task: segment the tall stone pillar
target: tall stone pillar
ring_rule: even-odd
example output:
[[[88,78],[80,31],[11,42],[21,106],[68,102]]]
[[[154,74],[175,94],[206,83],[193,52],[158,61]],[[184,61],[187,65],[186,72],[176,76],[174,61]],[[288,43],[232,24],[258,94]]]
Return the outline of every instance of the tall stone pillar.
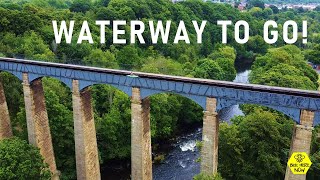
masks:
[[[142,100],[140,94],[140,88],[132,88],[131,109],[132,113],[131,118],[132,119],[131,124],[131,171],[131,175],[133,180],[152,180],[152,166],[151,143],[150,120],[150,102],[148,98]]]
[[[44,92],[41,79],[36,80],[31,84],[29,84],[28,74],[23,72],[23,86],[25,106],[28,134],[29,143],[34,145],[40,149],[40,152],[43,157],[45,161],[49,166],[50,170],[52,173],[54,179],[59,179],[58,173],[55,160],[53,147],[48,118],[45,101]]]
[[[8,108],[6,100],[2,83],[1,78],[0,80],[0,140],[7,138],[8,138],[12,137],[12,130],[10,118],[8,110]]]
[[[101,179],[100,170],[97,142],[93,110],[91,100],[91,94],[90,89],[86,89],[80,93],[79,88],[79,84],[78,80],[73,80],[73,93],[72,97],[73,101],[74,128],[75,142],[76,164],[77,174],[77,180],[96,180]]]
[[[217,173],[218,161],[218,142],[219,120],[217,116],[216,110],[216,106],[217,102],[215,98],[207,98],[206,105],[206,110],[204,111],[203,126],[203,134],[202,141],[203,143],[201,153],[201,172],[204,173],[209,174],[213,174]]]
[[[309,111],[305,110],[301,110],[300,121],[300,125],[295,125],[293,133],[290,151],[289,158],[290,158],[293,152],[306,152],[308,155],[310,152],[311,143],[312,137],[313,124],[314,118],[314,114],[316,113]],[[306,179],[306,175],[294,175],[288,166],[287,166],[285,178],[285,180],[304,180]]]

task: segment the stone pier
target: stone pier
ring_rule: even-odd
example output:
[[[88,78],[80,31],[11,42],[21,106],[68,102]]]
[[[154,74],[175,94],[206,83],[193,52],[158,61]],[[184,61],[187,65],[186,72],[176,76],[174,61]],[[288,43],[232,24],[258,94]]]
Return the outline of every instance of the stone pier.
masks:
[[[310,151],[312,136],[313,125],[314,117],[314,112],[303,110],[301,110],[300,121],[300,125],[295,125],[293,132],[292,140],[291,145],[289,157],[290,158],[292,153],[295,152],[305,152],[309,155]],[[287,166],[285,178],[285,180],[304,180],[306,179],[306,175],[294,175],[288,166]]]
[[[29,143],[34,145],[40,149],[40,152],[43,157],[45,161],[49,166],[50,170],[53,175],[53,179],[59,179],[58,172],[57,172],[52,141],[49,124],[45,101],[44,92],[41,79],[38,79],[29,84],[28,74],[23,73],[23,87],[25,106],[28,134]]]
[[[73,92],[72,96],[73,102],[74,126],[75,144],[76,161],[77,177],[78,180],[96,180],[101,179],[100,170],[97,142],[95,126],[94,119],[94,115],[91,100],[91,94],[90,89],[86,88],[84,91],[80,92],[79,89],[79,80],[73,80]]]
[[[12,136],[12,130],[10,118],[8,110],[8,108],[4,91],[1,79],[0,77],[0,140],[7,138],[13,137]]]
[[[201,151],[201,172],[204,173],[209,174],[213,174],[217,173],[218,161],[218,143],[219,120],[217,116],[216,110],[216,106],[217,102],[215,98],[207,98],[206,106],[206,110],[204,111],[203,126],[203,132],[202,141],[203,143]]]
[[[131,125],[131,171],[132,180],[152,180],[152,166],[151,143],[150,120],[150,102],[148,98],[142,100],[140,94],[140,88],[132,88],[131,109],[132,113],[131,118],[132,118]]]

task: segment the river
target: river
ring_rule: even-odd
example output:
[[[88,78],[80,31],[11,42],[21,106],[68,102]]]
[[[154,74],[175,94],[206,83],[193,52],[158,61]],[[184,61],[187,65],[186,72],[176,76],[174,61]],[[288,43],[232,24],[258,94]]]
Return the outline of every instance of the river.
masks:
[[[201,141],[202,137],[202,128],[197,128],[192,132],[181,136],[176,139],[171,145],[170,149],[162,163],[153,165],[153,180],[192,180],[193,176],[200,172],[200,164],[196,160],[200,157],[200,153],[196,146],[196,141]],[[102,179],[107,180],[123,180],[130,179],[130,162],[117,162],[111,163],[110,167],[102,167]],[[223,109],[219,114],[219,119],[222,121],[230,122],[230,119],[238,115],[243,115],[242,111],[239,109],[239,105],[235,105],[228,108]],[[245,69],[239,70],[238,68],[238,72],[234,82],[243,83],[248,83],[248,78],[250,71]]]

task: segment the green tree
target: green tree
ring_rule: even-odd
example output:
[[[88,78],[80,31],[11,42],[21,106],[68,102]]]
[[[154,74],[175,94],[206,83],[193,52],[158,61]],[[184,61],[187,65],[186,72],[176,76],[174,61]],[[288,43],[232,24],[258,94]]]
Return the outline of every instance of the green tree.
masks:
[[[239,134],[243,142],[242,146],[246,152],[242,154],[244,162],[242,170],[242,176],[249,176],[245,179],[252,179],[249,177],[254,177],[258,179],[270,179],[270,177],[274,177],[271,179],[277,179],[284,175],[285,171],[286,160],[288,156],[288,152],[290,145],[291,140],[291,135],[290,131],[293,124],[292,120],[284,119],[283,120],[283,116],[271,112],[263,111],[257,109],[254,113],[252,113],[245,117],[239,125]]]
[[[219,154],[219,172],[221,172],[222,176],[228,179],[283,179],[285,172],[286,165],[291,139],[293,121],[287,118],[283,115],[274,111],[268,111],[264,108],[254,106],[250,113],[245,116],[240,116],[232,119],[233,124],[229,125],[225,123],[220,124],[219,143],[219,150],[223,152]]]
[[[310,154],[311,154],[310,158],[313,164],[312,165],[309,170],[307,175],[307,179],[317,179],[319,178],[320,166],[320,144],[318,136],[320,131],[319,126],[317,126],[313,132],[312,142]]]
[[[38,149],[29,144],[25,141],[17,138],[13,138],[11,139],[5,139],[0,141],[0,179],[14,180],[15,179],[50,179],[51,175],[47,165],[45,164],[43,159]]]
[[[272,10],[274,14],[278,14],[279,12],[279,8],[274,5],[270,5],[270,7]]]
[[[134,68],[138,68],[141,67],[142,63],[141,57],[139,55],[137,48],[131,45],[128,45],[124,47],[117,53],[116,58],[121,68],[127,69],[129,70]]]
[[[263,18],[264,17],[264,13],[262,8],[258,7],[254,7],[250,9],[249,12],[252,16],[259,18]]]
[[[161,56],[153,58],[154,57],[148,57],[145,64],[142,66],[141,71],[145,72],[156,73],[172,75],[184,75],[183,68],[181,64],[171,59],[166,58],[162,56]]]
[[[151,115],[152,137],[158,139],[158,140],[163,139],[167,139],[171,137],[175,134],[177,130],[178,120],[178,115],[181,104],[178,100],[178,97],[176,96],[171,95],[167,94],[158,94],[160,95],[155,95],[151,97],[150,102],[151,100]]]
[[[260,35],[256,35],[256,36],[251,37],[246,45],[247,46],[247,50],[249,51],[253,51],[255,53],[262,54],[262,55],[266,53],[269,47],[269,46]]]
[[[223,78],[223,71],[222,69],[216,61],[209,59],[204,59],[198,63],[198,65],[194,70],[194,76],[197,78],[213,79],[218,80],[222,80]]]
[[[287,45],[279,48],[269,49],[268,53],[264,56],[258,57],[254,63],[252,67],[252,71],[249,78],[250,82],[268,85],[277,86],[289,87],[296,88],[307,89],[311,90],[312,89],[316,90],[319,86],[317,82],[318,78],[317,74],[307,63],[301,51],[298,47],[291,45]]]
[[[277,65],[266,71],[257,75],[256,77],[253,77],[251,82],[257,84],[262,84],[274,86],[278,86],[295,88],[306,89],[315,89],[317,88],[314,84],[309,78],[304,76],[303,72],[296,68],[296,67],[286,64],[282,64],[282,63],[278,65]]]
[[[218,64],[222,69],[223,74],[223,78],[221,80],[229,81],[233,81],[235,79],[236,75],[236,70],[234,64],[235,61],[231,59],[225,58],[219,58],[217,59],[216,60],[216,61]]]
[[[224,180],[221,176],[220,174],[212,175],[208,175],[201,173],[199,174],[195,176],[194,176],[193,180]]]
[[[307,60],[311,62],[316,64],[320,64],[320,46],[318,43],[314,48],[305,52],[305,56]]]
[[[261,0],[250,0],[248,5],[250,8],[253,7],[258,7],[262,9],[266,8],[265,7],[265,5],[263,1]]]
[[[108,68],[112,68],[116,69],[118,68],[118,64],[117,64],[115,56],[109,50],[104,52],[100,49],[96,49],[92,51],[91,52],[88,56],[87,55],[84,59],[84,62],[86,65],[100,67]]]
[[[97,133],[97,137],[98,145],[100,152],[102,163],[108,160],[113,159],[125,159],[130,157],[131,123],[130,98],[127,95],[120,91],[112,87],[104,85],[97,85],[92,88],[93,101],[95,112],[95,118]]]
[[[22,38],[22,43],[19,49],[19,52],[24,55],[25,55],[25,57],[30,59],[41,60],[52,61],[55,57],[54,53],[50,50],[48,45],[44,43],[43,39],[33,31],[29,32],[26,32]]]
[[[236,52],[234,48],[229,46],[221,46],[223,47],[218,48],[211,53],[208,57],[209,58],[216,61],[218,64],[222,69],[223,76],[221,80],[233,81],[236,76],[236,71],[234,63],[235,63],[236,57]],[[219,47],[218,45],[217,47]]]
[[[242,146],[243,141],[241,139],[239,132],[238,126],[235,124],[220,123],[219,128],[219,151],[224,153],[219,153],[219,164],[218,168],[219,172],[221,172],[223,176],[224,177],[228,179],[236,179],[237,175],[240,170],[241,173],[241,168],[245,162],[244,161],[242,155],[245,151]]]
[[[84,13],[90,9],[91,7],[91,1],[83,0],[76,0],[71,4],[70,9],[70,11],[75,12],[80,12]]]
[[[234,48],[229,46],[224,46],[226,47],[222,47],[215,50],[207,57],[211,59],[225,58],[230,59],[234,61],[236,58],[236,52]]]
[[[57,80],[50,78],[42,78],[45,94],[46,104],[53,144],[57,167],[61,172],[61,179],[75,179],[76,175],[74,141],[74,135],[72,106],[71,102],[72,102],[70,91],[68,88]]]

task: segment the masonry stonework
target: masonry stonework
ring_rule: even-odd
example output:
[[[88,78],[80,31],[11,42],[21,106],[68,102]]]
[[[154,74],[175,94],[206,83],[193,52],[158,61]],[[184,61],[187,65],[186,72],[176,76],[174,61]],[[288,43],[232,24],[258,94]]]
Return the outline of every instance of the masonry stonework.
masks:
[[[4,91],[1,79],[0,80],[0,140],[7,138],[13,137],[12,136],[12,130],[10,118],[8,110],[8,108]]]
[[[77,177],[78,180],[97,180],[101,179],[100,170],[97,142],[95,126],[94,120],[94,116],[91,99],[91,94],[90,89],[86,88],[86,89],[80,92],[79,89],[79,80],[73,80],[73,104],[74,122],[75,144],[76,159]]]
[[[52,179],[59,179],[58,173],[55,160],[53,147],[52,142],[47,111],[45,101],[44,92],[41,79],[38,79],[29,84],[28,74],[23,73],[23,86],[25,105],[27,123],[28,135],[29,143],[34,145],[40,149],[40,153],[44,158],[45,162],[49,165],[50,170],[53,174]]]
[[[140,90],[139,88],[132,88],[131,107],[132,114],[131,129],[131,158],[132,180],[152,180],[152,166],[151,143],[150,119],[150,103],[149,98],[141,99]]]
[[[216,106],[217,102],[215,98],[207,98],[206,105],[206,111],[204,112],[203,125],[203,135],[202,139],[203,143],[201,151],[201,172],[208,174],[212,174],[217,173],[218,161],[218,142],[219,120],[216,111]]]
[[[289,157],[290,158],[292,153],[295,152],[305,152],[309,155],[310,151],[312,136],[313,124],[315,112],[305,110],[301,110],[300,125],[295,125],[293,132],[292,140],[291,145]],[[304,180],[306,179],[306,175],[294,175],[288,166],[287,166],[285,178],[285,180]]]

